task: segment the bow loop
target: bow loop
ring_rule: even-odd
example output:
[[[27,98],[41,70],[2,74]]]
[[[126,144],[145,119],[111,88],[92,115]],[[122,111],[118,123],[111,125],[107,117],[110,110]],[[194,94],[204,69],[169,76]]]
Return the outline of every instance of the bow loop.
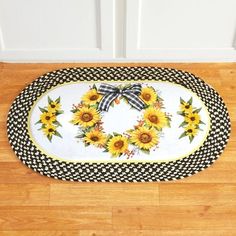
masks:
[[[139,97],[142,88],[141,84],[134,84],[127,87],[121,88],[119,88],[109,84],[101,84],[101,85],[98,90],[98,93],[103,95],[103,97],[100,102],[97,108],[101,111],[108,111],[110,106],[114,100],[120,96],[121,96],[125,97],[130,105],[139,111],[145,108],[145,104]]]

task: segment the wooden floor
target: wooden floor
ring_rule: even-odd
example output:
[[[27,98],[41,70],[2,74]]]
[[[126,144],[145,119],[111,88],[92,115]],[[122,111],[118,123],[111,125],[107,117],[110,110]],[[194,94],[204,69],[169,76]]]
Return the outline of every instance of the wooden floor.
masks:
[[[44,73],[58,68],[80,66],[116,65],[114,64],[10,64],[0,63],[0,236],[42,236],[60,236],[64,235],[83,236],[125,236],[132,236],[136,235],[155,236],[232,236],[236,236],[236,64],[117,64],[121,65],[146,65],[171,67],[191,72],[202,78],[219,92],[228,106],[232,123],[232,131],[229,144],[219,160],[212,166],[206,170],[189,178],[180,181],[164,183],[77,183],[59,181],[39,175],[26,167],[16,158],[7,141],[6,128],[6,118],[10,105],[18,93],[29,83]]]

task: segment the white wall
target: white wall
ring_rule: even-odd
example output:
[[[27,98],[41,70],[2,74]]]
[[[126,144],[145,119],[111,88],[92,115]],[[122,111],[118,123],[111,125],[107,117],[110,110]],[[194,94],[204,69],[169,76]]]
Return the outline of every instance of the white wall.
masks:
[[[0,0],[0,61],[18,61],[23,62],[30,61],[34,62],[43,61],[129,61],[167,61],[186,62],[191,61],[195,62],[208,61],[236,61],[236,0]]]

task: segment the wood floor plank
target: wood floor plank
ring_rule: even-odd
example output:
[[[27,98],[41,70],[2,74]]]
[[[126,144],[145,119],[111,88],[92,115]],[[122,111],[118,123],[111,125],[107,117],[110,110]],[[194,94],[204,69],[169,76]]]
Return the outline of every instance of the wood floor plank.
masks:
[[[2,231],[1,233],[0,231],[0,236],[80,236],[80,232],[78,231]]]
[[[148,205],[150,204],[155,205],[159,205],[159,195],[158,184],[152,183],[129,183],[125,184],[119,183],[118,184],[104,183],[97,184],[97,183],[92,184],[84,183],[75,185],[74,183],[70,184],[51,184],[50,201],[50,205],[89,205],[115,206],[118,205],[130,206],[137,205]]]
[[[206,231],[203,229],[201,230],[175,230],[171,231],[167,230],[136,230],[116,231],[102,231],[82,230],[80,232],[80,236],[235,236],[236,231],[225,230],[211,231]]]
[[[154,206],[147,207],[113,207],[113,225],[114,229],[119,230],[129,230],[133,229],[148,230],[152,230],[157,229],[174,231],[177,230],[216,230],[214,231],[223,230],[235,230],[236,218],[236,208],[223,206],[212,206],[208,205],[204,206],[178,206],[169,205],[165,206],[153,207]]]
[[[43,176],[29,168],[25,166],[22,162],[18,160],[17,162],[0,162],[0,183],[10,183],[27,184],[44,183],[55,182],[58,180],[53,179]]]
[[[195,230],[178,230],[174,231],[162,230],[130,230],[124,231],[94,230],[81,230],[77,231],[2,231],[0,235],[3,236],[58,236],[235,236],[236,231],[222,230],[215,231]]]
[[[210,183],[204,184],[194,184],[188,183],[180,184],[168,183],[164,183],[159,185],[160,197],[160,205],[169,205],[170,203],[173,205],[187,205],[191,206],[200,205],[205,205],[209,204],[211,205],[216,205],[231,206],[236,208],[236,184],[208,184]]]
[[[101,229],[105,230],[108,229],[112,230],[112,213],[111,208],[107,207],[92,207],[88,206],[80,207],[42,207],[32,206],[12,207],[8,206],[6,207],[0,207],[0,231],[16,230],[20,230],[28,231],[32,230],[41,231],[39,230],[46,231],[72,230],[87,229]]]
[[[50,188],[49,184],[23,184],[25,185],[19,184],[0,184],[0,206],[26,206],[28,205],[37,206],[44,205],[42,206],[49,205]]]

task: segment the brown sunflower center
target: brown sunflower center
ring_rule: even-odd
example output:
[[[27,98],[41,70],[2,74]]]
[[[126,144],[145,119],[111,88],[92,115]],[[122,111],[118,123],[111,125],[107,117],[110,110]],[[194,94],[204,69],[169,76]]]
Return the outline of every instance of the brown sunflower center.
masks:
[[[100,139],[96,136],[92,136],[91,139],[91,140],[95,142],[99,140]]]
[[[90,99],[92,101],[94,101],[98,99],[98,95],[95,94],[91,96]]]
[[[187,132],[189,133],[193,133],[193,130],[192,129],[188,129]]]
[[[144,143],[148,143],[152,141],[152,138],[150,134],[146,133],[142,133],[139,137],[140,142]]]
[[[45,118],[46,120],[50,120],[51,117],[50,116],[46,116]]]
[[[188,109],[190,108],[190,105],[185,105],[185,108]]]
[[[147,118],[151,121],[150,122],[157,124],[159,120],[157,116],[155,115],[151,115]]]
[[[50,128],[48,130],[49,134],[50,133],[54,132],[54,129]]]
[[[193,121],[195,120],[195,117],[191,117],[190,120]]]
[[[85,112],[84,114],[83,112],[81,119],[83,120],[81,121],[87,122],[91,121],[93,118],[92,114],[90,113]]]
[[[51,104],[51,108],[55,108],[56,106],[57,105]]]
[[[114,147],[118,148],[116,149],[120,149],[124,146],[124,142],[121,140],[119,140],[114,143]]]
[[[142,96],[144,100],[149,101],[151,99],[151,95],[147,93],[144,93]]]

